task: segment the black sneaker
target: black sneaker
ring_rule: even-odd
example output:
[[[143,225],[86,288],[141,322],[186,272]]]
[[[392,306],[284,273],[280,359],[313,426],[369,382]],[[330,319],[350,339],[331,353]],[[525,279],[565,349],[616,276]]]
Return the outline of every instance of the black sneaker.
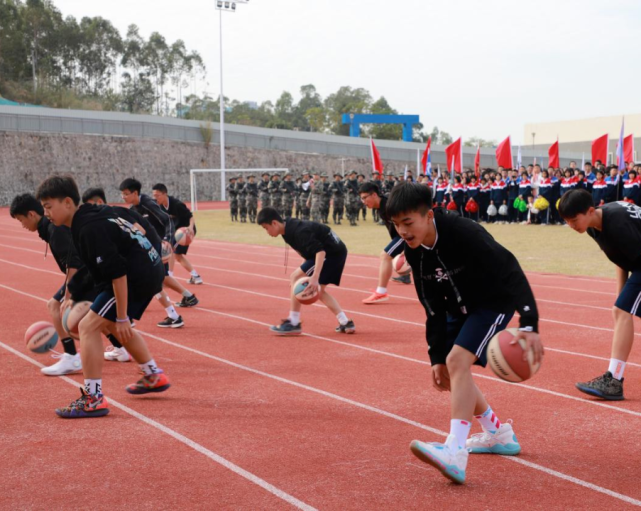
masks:
[[[282,321],[281,325],[277,326],[271,326],[270,329],[273,332],[279,335],[300,335],[302,332],[302,328],[300,323],[295,326],[290,322],[291,321],[287,319]]]
[[[618,380],[614,378],[611,372],[607,371],[604,375],[598,377],[588,382],[580,383],[576,383],[576,388],[581,391],[589,395],[599,397],[606,400],[624,400],[623,391],[623,380]]]
[[[176,307],[182,307],[187,308],[196,306],[199,302],[199,301],[195,295],[193,295],[189,297],[183,297],[181,301],[176,303],[175,304]]]
[[[353,320],[348,320],[348,323],[344,325],[340,325],[334,330],[338,333],[354,334],[356,330],[355,331],[355,326]]]
[[[169,317],[167,317],[162,321],[158,323],[157,324],[158,327],[165,328],[180,328],[184,326],[183,318],[180,315],[178,318],[174,320]]]
[[[411,284],[411,278],[409,274],[407,275],[406,275],[395,277],[392,278],[393,281],[396,282],[404,284]]]

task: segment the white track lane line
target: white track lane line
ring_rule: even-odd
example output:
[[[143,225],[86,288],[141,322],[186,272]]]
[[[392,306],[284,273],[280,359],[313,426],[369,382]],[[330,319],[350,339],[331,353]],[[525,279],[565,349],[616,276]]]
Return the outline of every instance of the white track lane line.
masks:
[[[194,441],[172,429],[134,410],[110,397],[108,403],[148,425],[162,432],[210,459],[218,464],[242,477],[296,508],[307,511],[315,511],[315,508],[299,500],[250,472],[244,469]],[[46,367],[39,362],[16,350],[10,346],[0,341],[0,347],[28,362],[40,368]],[[65,376],[58,376],[57,378],[63,380],[77,388],[79,383]]]

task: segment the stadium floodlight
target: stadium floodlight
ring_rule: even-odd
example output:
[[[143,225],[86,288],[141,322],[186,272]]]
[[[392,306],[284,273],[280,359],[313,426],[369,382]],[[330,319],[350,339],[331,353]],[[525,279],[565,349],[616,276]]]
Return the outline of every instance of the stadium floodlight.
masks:
[[[222,12],[236,12],[236,5],[240,3],[247,4],[250,0],[216,0],[216,8],[220,13],[219,27],[220,35],[220,98],[219,102],[220,108],[220,148],[221,168],[224,172],[225,166],[225,143],[224,120],[225,107],[224,105],[223,82],[223,47],[222,24]]]
[[[190,169],[190,179],[191,211],[198,211],[198,200],[199,196],[197,179],[196,178],[198,174],[220,174],[220,200],[225,201],[226,199],[227,173],[234,175],[238,175],[242,173],[250,173],[255,174],[256,178],[260,179],[263,173],[288,173],[290,169],[284,168],[255,168],[251,169]],[[216,201],[217,197],[209,197],[207,201],[213,200]]]

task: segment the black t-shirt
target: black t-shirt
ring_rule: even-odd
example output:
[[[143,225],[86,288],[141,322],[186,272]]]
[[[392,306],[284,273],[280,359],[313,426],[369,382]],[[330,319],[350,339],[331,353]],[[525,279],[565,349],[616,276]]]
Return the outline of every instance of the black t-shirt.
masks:
[[[337,256],[347,253],[347,248],[337,235],[326,225],[315,222],[288,218],[285,222],[285,233],[283,237],[287,244],[289,245],[306,260],[314,259],[317,253],[321,251],[325,251],[327,257]]]
[[[611,202],[599,208],[602,212],[602,227],[601,231],[591,228],[587,231],[607,256],[609,260],[624,270],[631,272],[641,270],[641,207],[625,202]]]
[[[141,194],[139,204],[131,207],[131,209],[149,221],[161,238],[166,241],[170,241],[173,237],[173,223],[167,211],[156,203],[152,198],[144,194]]]
[[[190,220],[193,216],[191,212],[185,204],[177,198],[168,195],[168,207],[161,206],[170,216],[173,220],[175,229],[189,226]]]

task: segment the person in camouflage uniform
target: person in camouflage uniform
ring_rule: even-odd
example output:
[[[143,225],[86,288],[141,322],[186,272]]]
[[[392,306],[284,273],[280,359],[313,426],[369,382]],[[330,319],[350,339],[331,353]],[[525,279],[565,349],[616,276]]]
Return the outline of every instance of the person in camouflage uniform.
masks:
[[[321,206],[321,214],[322,220],[324,224],[329,224],[329,217],[330,205],[332,194],[330,190],[330,184],[328,181],[328,176],[325,174],[321,175],[321,180],[323,188],[323,192]]]
[[[356,220],[358,220],[359,214],[359,212],[362,212],[363,221],[366,221],[367,212],[367,208],[364,203],[360,200],[360,195],[358,198],[358,208],[356,212]],[[357,176],[357,180],[358,186],[365,182],[365,177],[362,173]]]
[[[322,220],[322,215],[321,211],[322,207],[322,202],[324,191],[324,187],[319,174],[320,173],[314,172],[313,177],[313,183],[311,191],[311,195],[308,199],[308,203],[310,206],[311,220],[320,223]]]
[[[344,184],[342,180],[342,176],[339,174],[334,174],[334,181],[330,185],[330,192],[332,196],[333,208],[332,217],[333,215],[333,221],[335,225],[340,225],[344,212],[345,190]]]
[[[279,175],[274,174],[271,178],[268,189],[270,195],[271,207],[277,210],[282,217],[282,195],[281,191],[280,186],[281,185]]]
[[[257,183],[255,181],[255,176],[251,175],[248,178],[248,182],[245,186],[246,194],[247,192],[246,198],[247,210],[250,222],[255,224],[257,215],[257,209],[259,192]]]
[[[389,173],[391,174],[387,174],[387,178],[383,183],[383,194],[388,195],[392,190],[396,182],[395,181],[393,174]]]
[[[359,209],[362,202],[359,197],[358,190],[357,174],[355,170],[351,170],[348,180],[345,183],[347,217],[351,226],[358,226],[356,222]]]
[[[300,200],[301,208],[301,214],[302,220],[310,220],[310,208],[308,204],[309,199],[311,194],[311,184],[310,177],[309,173],[305,172],[302,177],[301,190]]]
[[[285,175],[280,187],[282,195],[282,206],[283,212],[282,214],[283,218],[288,218],[292,216],[292,212],[294,204],[296,193],[296,188],[295,184],[291,179],[292,175],[288,173]]]
[[[258,185],[259,196],[261,203],[261,209],[267,207],[271,207],[271,201],[268,187],[270,183],[270,176],[267,172],[262,174],[262,179]]]
[[[240,216],[240,223],[246,223],[247,219],[247,205],[246,201],[247,193],[245,189],[246,182],[245,184],[244,178],[242,174],[238,176],[236,184],[236,188],[238,200],[238,208]]]
[[[238,221],[238,195],[236,189],[236,179],[237,178],[233,177],[229,180],[230,184],[226,188],[226,190],[230,206],[230,210],[231,218],[232,222]]]
[[[302,210],[301,206],[302,180],[301,178],[297,178],[295,182],[295,196],[294,200],[295,210],[295,218],[300,219],[302,214]]]

